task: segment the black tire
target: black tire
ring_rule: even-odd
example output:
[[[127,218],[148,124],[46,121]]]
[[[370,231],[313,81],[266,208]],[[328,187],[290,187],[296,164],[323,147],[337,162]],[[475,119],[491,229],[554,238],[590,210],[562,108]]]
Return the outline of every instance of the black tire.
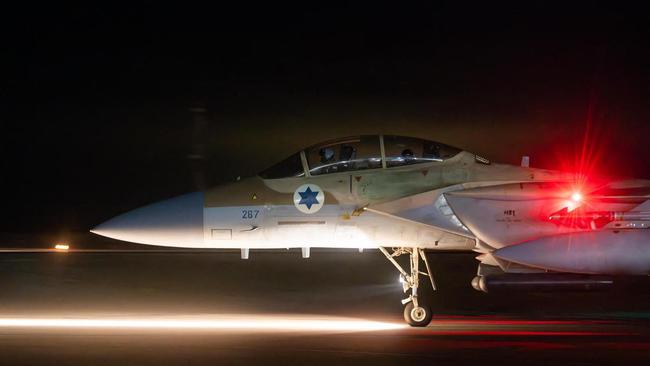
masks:
[[[412,301],[405,305],[404,310],[404,318],[407,323],[411,326],[416,327],[425,327],[431,322],[432,318],[432,312],[430,307],[425,303],[421,301],[418,301],[419,309],[415,309]]]

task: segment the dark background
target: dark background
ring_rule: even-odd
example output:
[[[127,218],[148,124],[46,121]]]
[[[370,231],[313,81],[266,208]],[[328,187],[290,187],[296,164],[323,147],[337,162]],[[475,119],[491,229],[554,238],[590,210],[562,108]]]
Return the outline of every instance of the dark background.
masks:
[[[41,235],[44,241],[65,240],[117,214],[160,199],[253,174],[301,148],[328,138],[361,133],[405,134],[443,141],[501,162],[518,164],[521,155],[531,155],[532,166],[572,170],[581,156],[586,156],[589,173],[649,178],[650,159],[646,139],[650,131],[648,102],[649,60],[646,10],[617,2],[526,2],[481,5],[455,2],[412,4],[284,5],[243,2],[216,5],[145,3],[104,6],[26,5],[3,8],[3,35],[1,103],[2,203],[0,230],[7,238],[28,233]],[[191,113],[192,107],[203,106],[205,113]]]
[[[436,140],[471,151],[498,162],[518,164],[522,155],[530,155],[532,166],[602,175],[650,178],[648,10],[632,3],[584,1],[342,3],[263,5],[252,2],[196,4],[183,1],[174,5],[158,2],[111,4],[4,4],[0,12],[0,195],[0,247],[50,247],[56,241],[67,241],[73,248],[156,249],[90,235],[87,230],[115,215],[164,198],[254,174],[302,148],[326,139],[355,134],[403,134]],[[418,364],[429,363],[478,364],[599,364],[642,363],[647,358],[650,277],[618,278],[612,291],[583,293],[479,293],[468,285],[478,266],[473,253],[433,253],[429,255],[440,290],[433,294],[425,281],[420,294],[431,302],[437,320],[421,333],[374,333],[350,335],[289,335],[178,334],[163,330],[142,334],[89,330],[0,329],[1,359],[12,364],[260,364]],[[317,314],[402,322],[401,291],[396,272],[378,251],[314,250],[307,260],[295,251],[254,251],[246,262],[235,252],[170,252],[0,253],[0,317],[19,316],[177,314]],[[469,336],[435,336],[431,332],[457,316],[470,316],[457,330],[471,332]],[[495,325],[488,329],[512,334],[482,333],[491,316],[524,318],[518,327]],[[602,336],[563,336],[564,327],[544,318],[576,320],[570,330],[597,330]],[[541,330],[552,332],[541,336],[529,335]]]

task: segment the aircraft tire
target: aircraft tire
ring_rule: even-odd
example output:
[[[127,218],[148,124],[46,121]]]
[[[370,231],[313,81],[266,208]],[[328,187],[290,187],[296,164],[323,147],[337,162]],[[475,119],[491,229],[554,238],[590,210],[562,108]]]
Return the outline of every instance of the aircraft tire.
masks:
[[[413,302],[407,303],[404,308],[404,318],[407,323],[411,326],[416,327],[426,327],[431,321],[433,315],[430,306],[429,306],[421,301],[419,301],[419,307],[415,309]]]

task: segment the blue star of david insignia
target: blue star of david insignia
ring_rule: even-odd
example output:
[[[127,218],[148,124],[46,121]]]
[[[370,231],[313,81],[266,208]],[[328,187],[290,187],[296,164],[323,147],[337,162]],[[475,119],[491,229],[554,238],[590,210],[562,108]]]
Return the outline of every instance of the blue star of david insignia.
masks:
[[[299,204],[305,204],[309,210],[310,208],[311,210],[312,205],[316,204],[320,204],[316,198],[319,192],[317,191],[312,191],[310,187],[306,187],[308,188],[303,192],[298,192],[301,197]]]

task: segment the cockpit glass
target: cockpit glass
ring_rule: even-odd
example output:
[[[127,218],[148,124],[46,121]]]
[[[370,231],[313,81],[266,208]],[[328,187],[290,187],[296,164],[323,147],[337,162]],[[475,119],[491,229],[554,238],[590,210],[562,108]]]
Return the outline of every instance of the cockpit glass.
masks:
[[[308,148],[304,151],[310,175],[318,175],[350,171],[382,168],[382,157],[380,145],[380,137],[367,135],[347,138],[327,142]],[[386,163],[387,168],[413,164],[439,162],[457,155],[462,150],[440,143],[416,138],[387,135],[383,137]],[[305,176],[300,152],[293,155],[259,174],[263,179],[273,179]]]
[[[335,141],[331,141],[305,150],[311,176],[348,171],[382,168],[381,155],[378,136],[360,136]]]
[[[300,153],[297,153],[282,161],[267,169],[259,174],[261,178],[268,179],[272,179],[292,177],[304,177],[304,171],[300,157]]]
[[[452,157],[459,153],[461,150],[444,144],[410,137],[392,136],[384,136],[384,144],[386,159],[386,163],[387,167],[393,167],[413,164],[435,162],[439,162]]]

